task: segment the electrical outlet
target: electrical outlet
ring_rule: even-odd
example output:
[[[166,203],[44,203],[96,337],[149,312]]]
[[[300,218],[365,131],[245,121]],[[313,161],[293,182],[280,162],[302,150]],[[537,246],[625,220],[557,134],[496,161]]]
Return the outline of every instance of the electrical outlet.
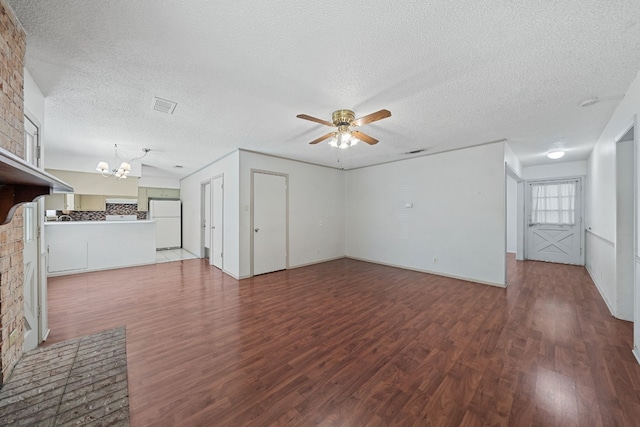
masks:
[[[433,259],[433,262],[434,264],[438,262],[438,260],[435,256]]]

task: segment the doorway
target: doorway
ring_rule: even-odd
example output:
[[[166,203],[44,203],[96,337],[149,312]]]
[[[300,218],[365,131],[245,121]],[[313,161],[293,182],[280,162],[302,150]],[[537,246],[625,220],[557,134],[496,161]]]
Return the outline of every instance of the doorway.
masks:
[[[211,182],[210,180],[201,183],[201,253],[204,258],[210,260],[211,236],[210,224],[211,212]]]
[[[222,174],[212,179],[212,216],[211,220],[212,224],[211,231],[211,256],[210,261],[212,265],[222,270],[223,268],[223,235],[224,189],[224,178]]]
[[[635,245],[634,240],[635,231],[634,208],[634,130],[632,126],[616,143],[616,242],[615,246],[616,256],[616,299],[617,313],[620,318],[631,320],[633,318],[634,260]]]
[[[252,222],[252,274],[257,275],[286,269],[288,265],[288,176],[281,174],[270,172],[252,170]]]
[[[526,259],[533,260],[567,264],[584,265],[584,237],[582,232],[583,190],[581,177],[557,180],[531,181],[527,182],[527,207],[528,221],[526,251]]]

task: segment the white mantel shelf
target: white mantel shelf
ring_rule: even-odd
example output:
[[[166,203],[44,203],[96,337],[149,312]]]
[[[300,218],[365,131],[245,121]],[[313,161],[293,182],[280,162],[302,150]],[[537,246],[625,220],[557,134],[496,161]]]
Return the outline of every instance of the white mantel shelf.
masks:
[[[155,220],[139,220],[137,221],[73,221],[45,222],[45,238],[48,253],[47,272],[48,276],[56,276],[103,270],[122,268],[156,263],[155,234]]]
[[[63,181],[32,165],[4,149],[0,148],[0,224],[5,224],[10,222],[17,206],[23,203],[31,202],[38,198],[55,192],[68,193],[73,193],[73,188]]]

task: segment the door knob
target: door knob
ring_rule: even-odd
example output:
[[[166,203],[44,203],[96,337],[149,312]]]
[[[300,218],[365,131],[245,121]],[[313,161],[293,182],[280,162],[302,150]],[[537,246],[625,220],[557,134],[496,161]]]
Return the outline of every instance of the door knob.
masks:
[[[259,228],[255,228],[254,231],[257,233],[259,230]]]

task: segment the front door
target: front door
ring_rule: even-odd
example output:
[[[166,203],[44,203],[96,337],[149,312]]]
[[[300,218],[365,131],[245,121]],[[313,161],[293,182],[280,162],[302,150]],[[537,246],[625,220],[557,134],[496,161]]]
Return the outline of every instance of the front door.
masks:
[[[213,179],[212,184],[213,201],[212,212],[212,264],[216,267],[222,269],[223,267],[223,177],[220,176]]]
[[[253,181],[253,274],[256,275],[286,269],[287,265],[287,178],[281,175],[253,172]]]
[[[557,263],[583,265],[582,200],[582,182],[580,178],[572,179],[528,182],[527,210],[528,214],[527,250],[526,259],[544,261]]]
[[[23,205],[24,231],[24,247],[23,252],[24,274],[24,286],[23,290],[24,306],[25,329],[24,342],[24,351],[28,351],[37,347],[39,342],[38,331],[38,268],[37,219],[37,203],[28,203]]]

